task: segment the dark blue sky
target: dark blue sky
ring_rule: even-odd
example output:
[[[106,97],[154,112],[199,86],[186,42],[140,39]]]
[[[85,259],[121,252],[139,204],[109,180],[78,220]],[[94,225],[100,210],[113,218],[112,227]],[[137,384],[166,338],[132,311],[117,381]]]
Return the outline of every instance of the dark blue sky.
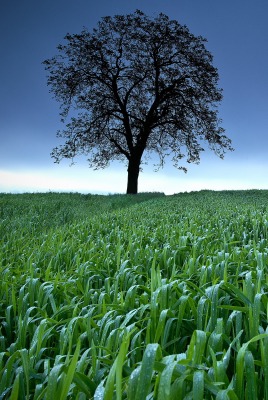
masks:
[[[215,189],[268,188],[268,163],[266,154],[268,146],[268,4],[267,0],[175,0],[97,0],[0,0],[0,144],[0,191],[72,190],[92,192],[125,192],[126,172],[124,164],[112,164],[109,169],[95,172],[87,168],[86,163],[82,161],[70,168],[67,161],[57,166],[50,158],[51,149],[58,143],[55,134],[62,126],[59,116],[59,106],[52,98],[46,85],[46,75],[41,61],[56,54],[56,46],[62,42],[66,32],[77,33],[85,26],[92,30],[102,16],[109,15],[131,13],[137,8],[152,16],[162,12],[186,25],[194,35],[203,35],[208,40],[207,47],[214,55],[214,65],[219,69],[220,85],[223,89],[224,99],[220,107],[220,112],[227,135],[232,139],[235,151],[227,155],[223,162],[210,152],[203,153],[200,165],[189,167],[187,176],[168,165],[155,174],[151,164],[145,167],[140,179],[140,190],[159,190],[168,193],[206,188]]]

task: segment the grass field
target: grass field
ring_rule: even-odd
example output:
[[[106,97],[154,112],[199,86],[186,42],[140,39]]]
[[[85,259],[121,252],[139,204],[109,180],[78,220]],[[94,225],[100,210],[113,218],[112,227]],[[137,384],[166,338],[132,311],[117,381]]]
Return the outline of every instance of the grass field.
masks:
[[[155,194],[99,196],[74,194],[0,194],[0,400],[8,399],[61,400],[65,399],[128,400],[171,399],[268,400],[268,331],[267,326],[268,302],[268,191],[243,191],[217,192],[204,191],[167,196]]]

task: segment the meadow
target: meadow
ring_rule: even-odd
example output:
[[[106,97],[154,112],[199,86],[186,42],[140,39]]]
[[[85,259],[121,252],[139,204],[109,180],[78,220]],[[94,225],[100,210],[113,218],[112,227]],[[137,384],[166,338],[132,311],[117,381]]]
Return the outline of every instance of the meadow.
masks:
[[[27,194],[0,194],[0,400],[36,400],[47,399],[143,400],[218,399],[245,400],[268,399],[268,331],[267,327],[268,303],[268,191],[205,191],[166,196],[156,193],[107,196],[51,193]]]

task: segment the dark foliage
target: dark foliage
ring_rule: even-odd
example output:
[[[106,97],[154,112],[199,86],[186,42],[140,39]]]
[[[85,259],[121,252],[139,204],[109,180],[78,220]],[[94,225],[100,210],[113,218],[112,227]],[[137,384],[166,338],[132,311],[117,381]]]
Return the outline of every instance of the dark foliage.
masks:
[[[48,72],[48,84],[62,108],[61,114],[66,126],[65,130],[58,132],[58,136],[65,139],[65,144],[53,150],[52,156],[57,163],[63,158],[73,159],[76,155],[87,154],[90,166],[97,169],[106,167],[112,159],[126,161],[128,165],[128,193],[137,193],[139,171],[142,160],[153,151],[159,155],[159,166],[163,165],[165,156],[172,155],[175,167],[181,168],[180,159],[186,156],[189,163],[200,161],[200,153],[204,150],[202,142],[207,143],[216,154],[223,158],[225,150],[232,150],[230,140],[224,134],[224,130],[219,124],[217,105],[222,99],[222,93],[218,86],[218,73],[212,62],[212,55],[205,47],[206,39],[192,35],[187,28],[162,13],[153,19],[138,10],[132,14],[103,18],[91,33],[85,29],[79,34],[66,34],[66,44],[58,46],[58,55],[49,60],[43,61]],[[74,111],[72,118],[66,121],[71,107]]]

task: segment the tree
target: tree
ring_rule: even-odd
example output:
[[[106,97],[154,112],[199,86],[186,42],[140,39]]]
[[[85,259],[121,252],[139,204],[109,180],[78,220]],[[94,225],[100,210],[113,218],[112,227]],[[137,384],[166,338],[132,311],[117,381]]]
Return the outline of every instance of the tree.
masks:
[[[66,44],[58,46],[58,55],[44,62],[48,74],[48,84],[55,97],[61,104],[62,121],[66,123],[65,129],[56,135],[65,139],[65,144],[53,149],[51,154],[57,163],[63,158],[71,159],[80,154],[88,155],[89,166],[96,169],[107,167],[112,160],[127,161],[128,169],[127,193],[135,194],[138,190],[138,180],[141,164],[147,154],[157,153],[159,157],[159,166],[163,166],[166,155],[171,155],[176,168],[187,170],[179,164],[182,157],[187,156],[187,163],[200,163],[200,154],[204,149],[201,144],[205,143],[218,155],[223,158],[226,150],[232,150],[230,139],[224,135],[224,130],[219,124],[217,106],[222,98],[222,91],[217,86],[219,77],[217,70],[212,64],[212,55],[205,47],[206,40],[202,36],[197,37],[190,33],[187,27],[161,13],[154,20],[138,10],[133,14],[102,18],[97,27],[90,33],[86,28],[79,34],[65,35]],[[67,122],[71,107],[75,112]]]

